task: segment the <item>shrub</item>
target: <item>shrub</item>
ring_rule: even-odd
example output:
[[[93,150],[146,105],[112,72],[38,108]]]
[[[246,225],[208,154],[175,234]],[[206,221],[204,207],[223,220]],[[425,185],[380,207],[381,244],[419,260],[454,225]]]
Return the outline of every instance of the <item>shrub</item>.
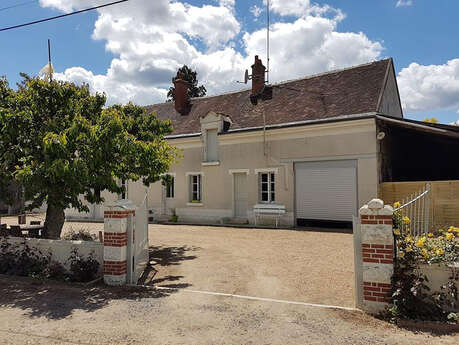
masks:
[[[72,251],[68,261],[70,264],[70,280],[78,282],[88,282],[94,280],[97,276],[98,271],[99,267],[99,262],[94,258],[94,254],[90,253],[87,258],[86,258],[79,254],[78,250],[75,247]]]
[[[47,268],[51,261],[51,254],[44,254],[38,249],[29,247],[25,240],[17,245],[12,245],[7,241],[7,237],[3,237],[1,242],[0,261],[0,273],[5,274],[21,276],[26,276],[43,278],[47,278]]]
[[[410,219],[401,212],[395,212],[393,221],[396,244],[396,258],[392,280],[392,304],[388,310],[390,317],[394,319],[405,318],[412,319],[457,322],[457,314],[449,312],[458,310],[458,291],[457,287],[458,275],[452,268],[449,280],[443,284],[440,291],[431,292],[427,285],[428,279],[420,270],[420,264],[437,264],[447,265],[459,261],[459,246],[456,238],[459,228],[451,226],[445,231],[441,229],[434,233],[430,233],[424,236],[412,236],[410,228]]]
[[[63,265],[53,260],[51,254],[43,254],[40,250],[30,247],[25,240],[17,245],[9,243],[7,237],[2,237],[0,243],[0,274],[4,274],[20,276],[25,276],[42,279],[70,280],[76,282],[87,282],[95,279],[97,276],[99,264],[92,253],[85,257],[81,256],[76,248],[72,250],[70,257],[68,259],[71,268],[68,272]]]
[[[90,233],[87,229],[81,229],[77,231],[76,232],[73,228],[69,228],[71,229],[62,237],[62,239],[67,240],[75,240],[88,241],[92,241],[96,240],[96,236],[95,235]]]
[[[0,274],[8,274],[13,268],[15,264],[15,256],[13,251],[12,250],[12,245],[7,241],[7,237],[2,235],[0,245]]]
[[[52,260],[49,264],[46,270],[47,270],[47,278],[57,280],[67,280],[68,278],[68,273],[64,266],[58,262]]]

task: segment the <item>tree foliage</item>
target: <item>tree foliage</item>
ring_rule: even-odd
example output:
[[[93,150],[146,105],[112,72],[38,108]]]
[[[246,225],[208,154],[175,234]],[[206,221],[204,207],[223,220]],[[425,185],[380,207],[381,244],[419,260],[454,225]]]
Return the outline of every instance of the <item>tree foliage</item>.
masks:
[[[428,117],[424,119],[423,122],[432,123],[437,123],[439,122],[438,119],[434,118],[436,117],[428,118]]]
[[[57,81],[51,82],[25,76],[17,91],[10,89],[4,77],[0,82],[0,181],[17,181],[23,185],[26,200],[31,202],[28,208],[32,209],[46,202],[48,206],[45,223],[45,232],[49,238],[59,238],[64,220],[64,209],[71,207],[84,211],[89,211],[84,199],[91,203],[103,203],[100,191],[105,190],[115,193],[123,193],[123,187],[119,185],[120,180],[142,180],[145,186],[160,179],[175,159],[176,151],[163,137],[173,131],[170,121],[161,121],[153,114],[147,114],[143,108],[131,104],[105,107],[106,97],[102,94],[91,95],[87,85],[77,86],[72,83]]]
[[[202,85],[198,86],[197,72],[192,70],[186,65],[185,65],[178,69],[178,73],[182,74],[184,80],[188,81],[189,85],[188,92],[188,98],[198,97],[202,97],[206,95],[207,89]],[[168,101],[175,100],[175,90],[174,83],[177,78],[176,76],[172,78],[172,82],[173,86],[170,87],[167,95]]]

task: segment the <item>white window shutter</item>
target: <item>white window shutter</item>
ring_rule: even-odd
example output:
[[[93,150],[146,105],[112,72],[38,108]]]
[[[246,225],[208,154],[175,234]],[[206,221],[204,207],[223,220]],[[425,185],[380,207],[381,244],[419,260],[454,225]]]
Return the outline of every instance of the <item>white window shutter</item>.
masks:
[[[209,129],[208,131],[207,129],[206,148],[206,152],[207,154],[206,161],[211,162],[218,161],[218,146],[217,129]]]

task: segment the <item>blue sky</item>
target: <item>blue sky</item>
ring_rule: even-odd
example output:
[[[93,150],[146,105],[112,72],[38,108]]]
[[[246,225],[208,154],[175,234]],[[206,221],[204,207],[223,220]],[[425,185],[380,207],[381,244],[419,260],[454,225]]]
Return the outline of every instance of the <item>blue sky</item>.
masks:
[[[53,61],[58,78],[79,83],[86,81],[94,91],[106,92],[111,103],[133,101],[140,104],[156,103],[164,100],[166,88],[177,67],[185,63],[197,69],[201,82],[205,84],[211,94],[241,88],[235,82],[250,65],[256,53],[265,59],[265,7],[262,0],[193,0],[178,2],[166,0],[131,0],[125,4],[10,31],[0,32],[0,67],[0,75],[5,75],[13,86],[19,79],[19,71],[35,75],[47,62],[47,39],[51,38]],[[445,124],[459,119],[459,23],[459,2],[448,0],[373,0],[334,0],[311,2],[307,0],[271,0],[272,27],[271,56],[273,82],[358,64],[387,57],[394,57],[406,117],[417,119],[434,116]],[[2,8],[28,1],[24,0],[1,0],[0,5],[0,28],[108,2],[108,0],[43,0],[6,10]]]

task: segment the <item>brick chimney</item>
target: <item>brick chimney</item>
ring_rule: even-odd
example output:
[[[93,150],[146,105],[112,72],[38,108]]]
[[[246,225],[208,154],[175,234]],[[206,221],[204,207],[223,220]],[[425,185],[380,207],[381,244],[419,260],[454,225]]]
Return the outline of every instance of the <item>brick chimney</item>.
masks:
[[[189,83],[183,79],[183,75],[178,72],[174,84],[175,90],[174,94],[175,98],[175,107],[176,111],[183,115],[187,114],[189,110],[189,102],[188,93]]]
[[[252,70],[252,95],[258,95],[262,90],[265,84],[265,74],[266,68],[262,63],[262,62],[258,57],[256,54],[255,59],[255,63],[251,66]]]

